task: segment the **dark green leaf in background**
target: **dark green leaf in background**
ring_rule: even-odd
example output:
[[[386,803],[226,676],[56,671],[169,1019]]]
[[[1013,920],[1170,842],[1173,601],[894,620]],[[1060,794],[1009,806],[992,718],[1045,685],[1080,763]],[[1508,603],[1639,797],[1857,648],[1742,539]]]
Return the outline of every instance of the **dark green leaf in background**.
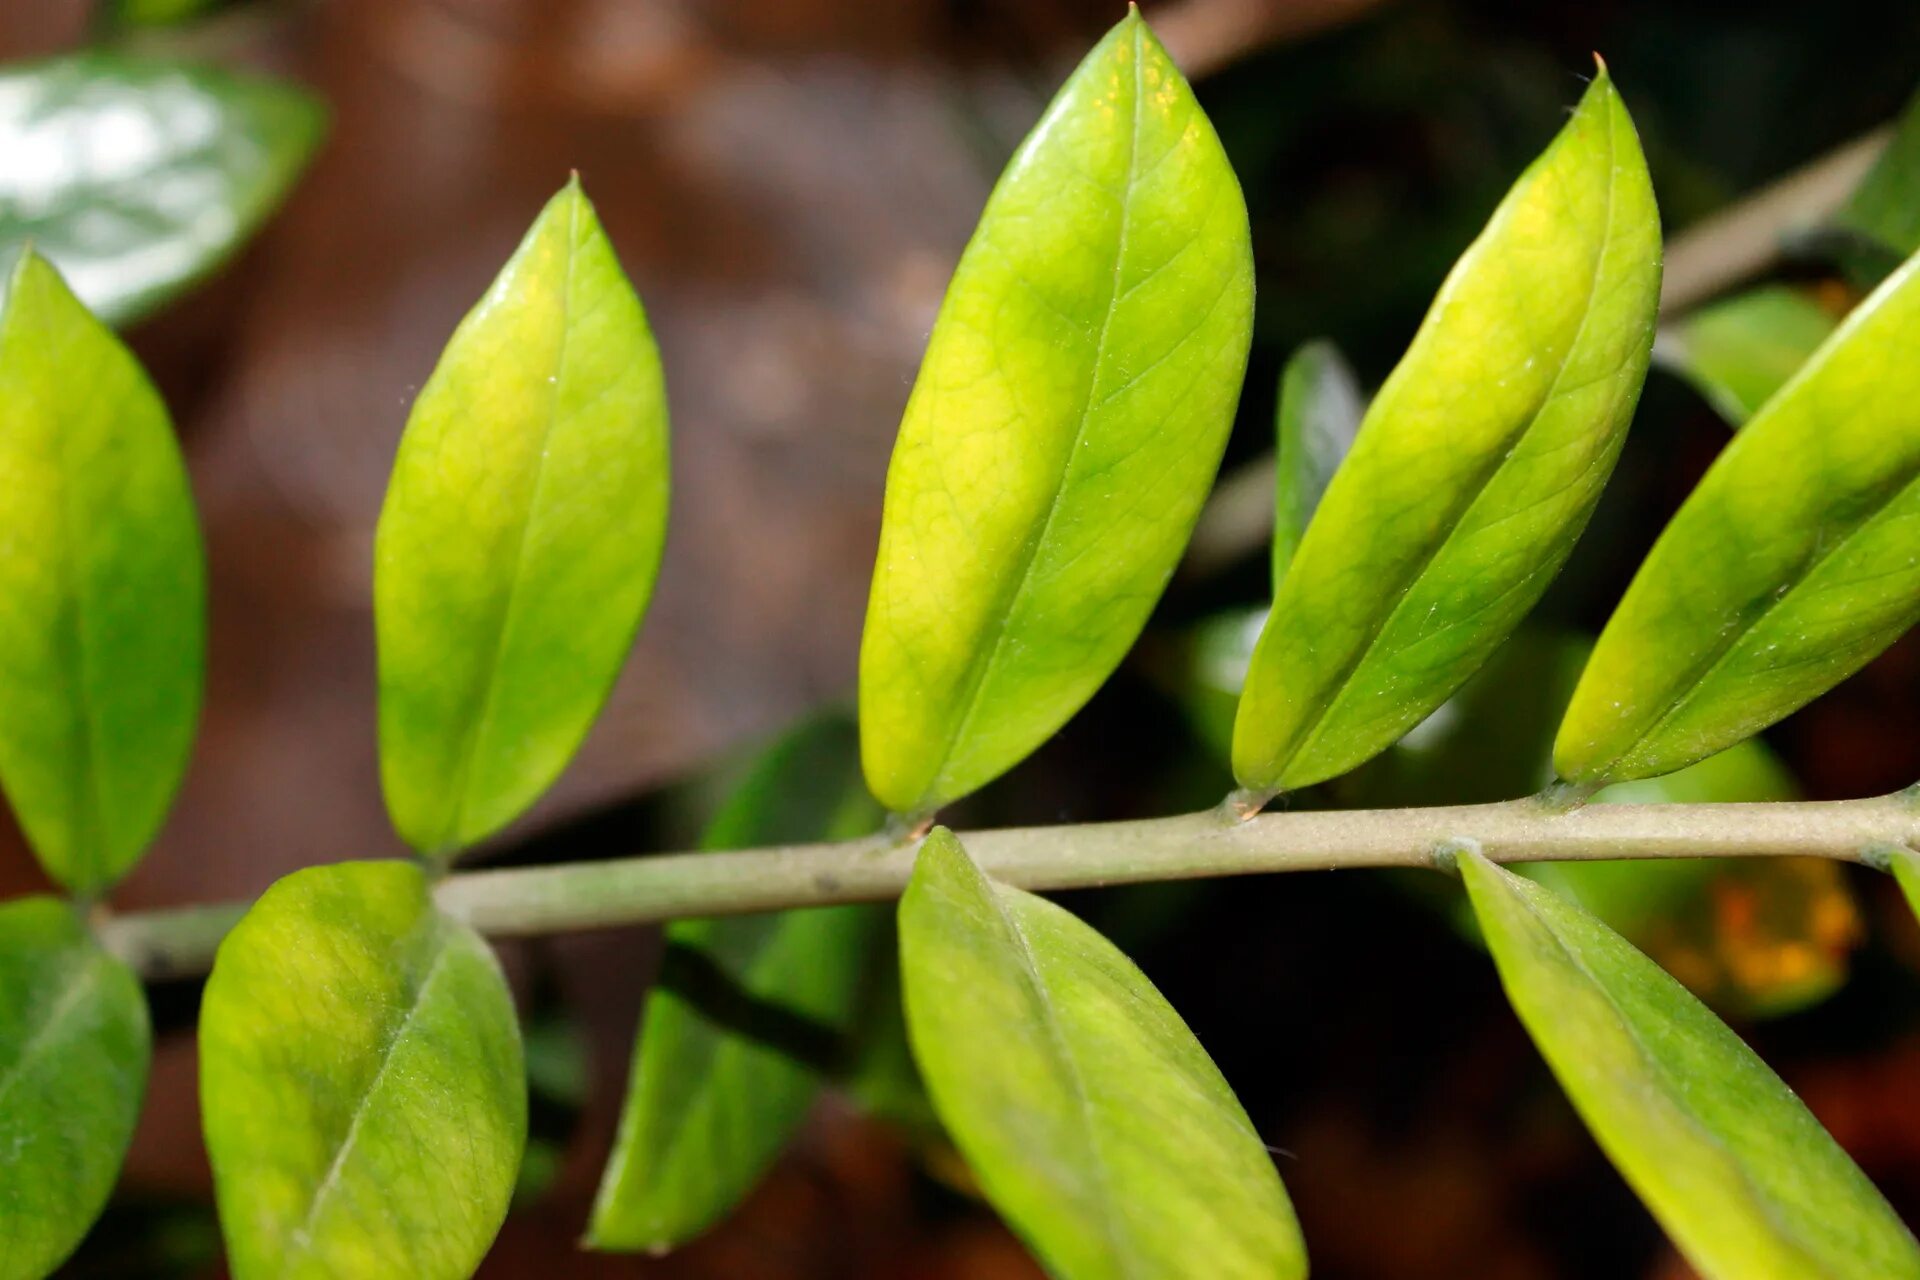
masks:
[[[30,243],[55,263],[87,305],[111,324],[129,323],[219,266],[258,229],[291,187],[324,134],[324,111],[310,95],[288,84],[191,65],[95,51],[0,70],[0,261]]]
[[[683,1243],[717,1221],[750,1191],[799,1126],[825,1073],[843,1066],[882,909],[857,906],[670,923],[661,976],[645,1007],[619,1133],[586,1236],[590,1248],[660,1252]],[[812,722],[780,741],[757,764],[705,833],[704,848],[721,849],[869,834],[882,817],[861,786],[856,729],[835,716]]]
[[[116,27],[129,29],[174,26],[188,23],[232,4],[235,0],[105,0],[105,19]]]
[[[1911,357],[1920,325],[1920,259],[1915,259],[1860,305],[1821,350],[1734,438],[1658,540],[1598,642],[1559,731],[1554,762],[1562,778],[1587,782],[1615,781],[1671,772],[1758,732],[1821,694],[1881,652],[1920,618],[1920,401],[1920,362]]]
[[[1350,367],[1332,343],[1318,340],[1297,348],[1283,369],[1277,411],[1277,449],[1276,520],[1272,546],[1272,583],[1276,595],[1306,528],[1336,470],[1350,450],[1366,407],[1366,399]]]
[[[1835,219],[1836,225],[1854,240],[1842,253],[1853,276],[1869,285],[1877,283],[1920,248],[1920,95],[1914,96],[1896,123],[1890,143]]]
[[[80,894],[104,891],[138,860],[163,820],[188,764],[203,692],[206,619],[204,556],[186,471],[164,406],[139,364],[113,333],[87,312],[45,260],[30,252],[15,263],[0,319],[0,475],[6,483],[0,510],[0,780],[30,841],[50,875]]]
[[[951,833],[939,828],[923,843],[899,912],[902,973],[912,1045],[936,1108],[993,1204],[1055,1274],[1077,1280],[1207,1277],[1279,1280],[1306,1275],[1305,1247],[1270,1157],[1229,1087],[1183,1022],[1138,969],[1091,928],[1045,899],[988,881]]]
[[[0,1280],[37,1280],[51,1273],[78,1244],[107,1202],[142,1105],[150,1058],[150,1034],[145,997],[133,972],[87,937],[71,905],[43,896],[0,904]]]
[[[478,1266],[505,1216],[526,1136],[526,1085],[515,1009],[496,960],[476,933],[436,912],[421,868],[403,862],[361,862],[309,868],[283,878],[264,894],[223,943],[206,987],[200,1021],[201,1107],[231,1271],[237,1280],[403,1276],[411,1280],[462,1280]]]
[[[1920,1275],[1920,1248],[1874,1187],[1777,1076],[1683,987],[1600,922],[1545,888],[1469,852],[1458,859],[1472,902],[1516,1011],[1601,1146],[1705,1280],[1909,1280]]]
[[[1532,606],[1569,553],[1612,469],[1645,376],[1661,280],[1659,217],[1632,122],[1603,68],[1564,131],[1524,174],[1446,281],[1405,357],[1376,395],[1346,462],[1331,482],[1284,580],[1253,660],[1236,725],[1233,766],[1242,786],[1258,791],[1297,789],[1342,774],[1385,748],[1443,702],[1493,651]]]
[[[463,320],[412,408],[377,531],[375,593],[379,656],[382,777],[390,813],[402,837],[425,854],[448,855],[496,831],[539,797],[571,759],[613,685],[651,595],[665,536],[669,486],[667,405],[659,356],[643,309],[576,179],[551,200],[479,304]]]
[[[1655,358],[1687,380],[1736,428],[1742,425],[1796,373],[1838,325],[1838,319],[1807,292],[1787,285],[1767,285],[1715,302],[1690,313],[1663,333],[1655,348]]]
[[[1068,81],[1002,176],[952,279],[899,433],[887,482],[884,522],[861,652],[860,715],[866,778],[880,802],[900,814],[929,812],[999,776],[1057,730],[1096,691],[1133,643],[1173,571],[1213,479],[1234,413],[1250,340],[1253,279],[1247,216],[1238,184],[1213,130],[1172,62],[1136,12],[1114,27]]]

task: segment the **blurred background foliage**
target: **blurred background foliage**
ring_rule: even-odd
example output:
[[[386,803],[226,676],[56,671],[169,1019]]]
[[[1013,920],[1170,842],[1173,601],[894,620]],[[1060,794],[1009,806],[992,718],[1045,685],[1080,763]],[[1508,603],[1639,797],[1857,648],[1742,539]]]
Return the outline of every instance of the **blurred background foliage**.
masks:
[[[31,234],[129,330],[178,415],[210,539],[215,635],[207,725],[181,809],[120,901],[131,907],[248,895],[302,863],[396,851],[375,783],[368,557],[372,522],[407,404],[449,329],[564,170],[579,167],[660,331],[675,416],[675,509],[660,597],[614,704],[567,783],[491,855],[524,862],[690,847],[753,743],[849,692],[887,449],[941,287],[993,177],[1064,71],[1119,11],[1101,0],[41,0],[0,9],[0,255]],[[1583,653],[1659,529],[1727,437],[1882,274],[1920,243],[1920,15],[1909,0],[1595,0],[1170,0],[1145,11],[1196,82],[1247,188],[1260,278],[1255,348],[1221,501],[1133,661],[1053,744],[951,816],[958,826],[1145,816],[1213,804],[1229,786],[1223,735],[1270,585],[1271,463],[1281,366],[1305,341],[1327,339],[1369,390],[1392,368],[1445,270],[1562,117],[1601,50],[1639,123],[1669,228],[1669,298],[1656,365],[1617,477],[1573,560],[1530,624],[1477,680],[1384,759],[1288,802],[1300,806],[1464,803],[1527,794],[1547,782],[1547,740]],[[1135,887],[1068,898],[1142,964],[1210,1049],[1283,1163],[1322,1277],[1683,1277],[1687,1272],[1592,1146],[1504,1007],[1452,884],[1432,875],[1355,874]],[[887,1017],[868,1032],[851,1085],[821,1102],[798,1143],[736,1218],[684,1253],[657,1262],[572,1253],[612,1131],[640,1000],[662,953],[657,929],[515,943],[506,955],[527,1022],[534,1136],[516,1213],[482,1275],[1030,1277],[1034,1265],[977,1201],[926,1110]],[[1920,938],[1885,880],[1828,864],[1541,867],[1736,1021],[1912,1222],[1920,1212]],[[1920,779],[1920,646],[1912,638],[1756,744],[1604,800],[1834,798],[1888,791]],[[75,1276],[220,1274],[192,1086],[195,983],[159,987],[153,1092],[116,1206],[69,1270]],[[106,63],[184,92],[186,116],[149,113],[113,89]],[[0,892],[34,888],[36,874],[12,832],[0,843]],[[104,134],[51,110],[56,101],[108,110]],[[107,192],[60,187],[87,172],[119,175]],[[152,243],[172,243],[174,270],[154,277]]]

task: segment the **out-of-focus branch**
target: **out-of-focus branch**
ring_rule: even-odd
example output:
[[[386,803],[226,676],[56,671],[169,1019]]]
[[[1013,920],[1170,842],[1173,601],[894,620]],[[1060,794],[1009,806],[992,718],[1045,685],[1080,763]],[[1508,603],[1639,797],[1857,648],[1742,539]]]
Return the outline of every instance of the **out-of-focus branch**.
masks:
[[[1764,188],[1727,209],[1694,224],[1668,242],[1661,307],[1670,316],[1777,265],[1793,234],[1814,229],[1830,219],[1843,205],[1888,144],[1892,131],[1889,125],[1858,138]]]
[[[1209,75],[1259,49],[1321,32],[1354,19],[1380,5],[1384,0],[1181,0],[1152,9],[1148,16],[1157,35],[1190,80]]]

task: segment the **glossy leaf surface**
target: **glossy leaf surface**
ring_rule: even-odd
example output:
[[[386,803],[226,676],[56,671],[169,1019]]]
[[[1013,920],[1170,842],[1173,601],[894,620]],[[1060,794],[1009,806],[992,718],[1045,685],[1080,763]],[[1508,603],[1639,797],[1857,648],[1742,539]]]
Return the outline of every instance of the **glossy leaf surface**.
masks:
[[[1920,1247],[1867,1179],[1786,1086],[1731,1031],[1674,980],[1593,917],[1534,882],[1507,872],[1475,854],[1464,853],[1458,863],[1512,1004],[1582,1117],[1621,1172],[1705,1280],[1895,1280],[1920,1276]]]
[[[87,937],[71,906],[45,896],[0,903],[0,1258],[0,1280],[36,1280],[51,1273],[80,1242],[108,1200],[141,1107],[150,1062],[150,1032],[145,997],[133,972]]]
[[[667,927],[662,973],[645,1006],[620,1130],[586,1237],[591,1248],[660,1252],[683,1243],[722,1217],[752,1188],[803,1120],[824,1073],[843,1065],[882,908],[855,906],[674,922]],[[855,729],[845,721],[829,718],[802,727],[768,752],[716,817],[702,844],[712,850],[870,834],[882,817],[861,786]]]
[[[1836,328],[1839,321],[1824,307],[1801,289],[1770,284],[1703,307],[1680,320],[1656,348],[1656,356],[1689,382],[1735,427],[1741,426],[1790,379]]]
[[[1301,346],[1289,359],[1282,373],[1277,414],[1277,448],[1276,520],[1272,548],[1272,581],[1276,595],[1308,524],[1330,481],[1351,448],[1366,407],[1365,397],[1350,367],[1331,343],[1319,341]]]
[[[900,813],[928,812],[1002,774],[1058,729],[1106,679],[1137,636],[1172,572],[1215,474],[1238,397],[1250,336],[1253,276],[1246,213],[1238,184],[1211,126],[1158,41],[1134,13],[1107,35],[1070,78],[1000,179],[952,279],[901,426],[887,482],[884,521],[860,659],[860,711],[866,779],[881,803]]]
[[[1906,266],[1857,308],[1819,353],[1734,438],[1658,540],[1599,640],[1561,726],[1554,757],[1561,776],[1580,781],[1611,781],[1667,773],[1729,746],[1789,714],[1865,664],[1920,618],[1920,402],[1920,365],[1909,357],[1920,322],[1920,261]]]
[[[482,300],[460,325],[415,404],[400,449],[377,533],[375,590],[379,657],[382,776],[391,817],[404,839],[423,852],[447,855],[498,830],[540,796],[570,760],[611,690],[650,597],[662,553],[668,502],[667,407],[660,363],[647,318],[577,180],[552,199]]]
[[[1487,658],[1536,601],[1569,553],[1612,469],[1646,373],[1660,283],[1658,215],[1632,122],[1604,69],[1560,135],[1525,173],[1449,276],[1409,349],[1370,406],[1348,459],[1329,486],[1282,585],[1255,655],[1236,722],[1234,764],[1241,786],[1261,791],[1298,789],[1340,774],[1380,752],[1444,701]]]
[[[526,1136],[526,1092],[521,1041],[510,994],[492,953],[474,932],[436,913],[421,869],[402,862],[362,862],[309,868],[283,878],[263,895],[222,945],[205,991],[200,1022],[201,1106],[228,1258],[236,1280],[377,1276],[459,1280],[475,1270],[505,1216]]]
[[[17,261],[0,316],[0,471],[7,499],[0,506],[0,778],[22,826],[48,872],[77,893],[96,893],[111,885],[138,860],[163,820],[187,766],[202,698],[206,639],[204,557],[188,480],[164,405],[130,351],[81,305],[47,261],[30,252]]]
[[[120,325],[138,318],[224,261],[265,221],[297,178],[324,134],[324,112],[312,96],[288,84],[196,66],[96,51],[15,66],[0,75],[0,260],[29,243],[56,264],[82,299],[108,322]]]
[[[1054,1274],[1082,1280],[1192,1276],[1198,1260],[1210,1277],[1302,1277],[1307,1273],[1304,1245],[1272,1161],[1232,1092],[1183,1022],[1138,969],[1091,928],[1045,899],[988,881],[950,832],[940,829],[923,843],[899,912],[902,972],[912,1046],[937,1110],[994,1205]]]

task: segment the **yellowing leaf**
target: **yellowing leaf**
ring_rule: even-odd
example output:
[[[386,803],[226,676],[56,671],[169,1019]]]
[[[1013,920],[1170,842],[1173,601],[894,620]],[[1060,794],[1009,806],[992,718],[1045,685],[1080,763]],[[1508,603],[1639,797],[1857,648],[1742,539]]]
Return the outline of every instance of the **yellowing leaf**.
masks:
[[[1596,919],[1543,887],[1469,852],[1458,863],[1509,998],[1569,1097],[1611,1159],[1705,1280],[1913,1280],[1920,1275],[1920,1247],[1872,1185],[1787,1087],[1719,1020],[1674,980]]]
[[[922,845],[899,912],[902,974],[912,1048],[937,1111],[992,1202],[1055,1274],[1076,1280],[1181,1278],[1202,1274],[1213,1280],[1283,1280],[1306,1276],[1306,1251],[1271,1159],[1224,1079],[1179,1017],[1135,966],[1095,931],[1045,899],[988,881],[950,832],[938,828]]]
[[[1074,73],[1005,171],[956,270],[905,414],[887,481],[884,521],[860,659],[860,716],[866,777],[877,799],[899,813],[928,812],[1005,772],[1061,726],[1104,682],[1137,636],[1173,570],[1216,471],[1240,389],[1251,329],[1252,263],[1244,203],[1224,152],[1182,77],[1136,13],[1119,23]]]
[[[405,1277],[409,1280],[463,1280],[476,1269],[505,1216],[526,1137],[526,1089],[521,1041],[510,994],[494,957],[477,934],[435,911],[422,870],[401,862],[361,862],[308,868],[277,881],[223,942],[203,998],[200,1026],[201,1108],[230,1268],[236,1280],[331,1280],[336,1277]]]
[[[549,203],[489,291],[455,333],[410,415],[377,532],[375,595],[379,649],[381,772],[393,823],[406,840],[424,853],[449,854],[498,830],[539,797],[571,759],[611,689],[650,597],[661,556],[668,502],[667,409],[659,359],[647,320],[588,201],[574,181]]]
[[[1266,792],[1301,788],[1345,772],[1385,749],[1448,698],[1516,626],[1563,564],[1611,472],[1646,373],[1660,283],[1658,214],[1632,122],[1603,68],[1565,129],[1525,173],[1451,273],[1404,358],[1373,400],[1346,461],[1328,487],[1282,583],[1252,662],[1235,728],[1234,767],[1242,787]]]
[[[0,666],[0,780],[37,855],[52,876],[79,894],[101,893],[136,863],[161,824],[187,767],[202,697],[205,655],[205,567],[188,478],[163,403],[130,351],[80,303],[45,259],[28,252],[14,268],[0,320]]]
[[[1920,393],[1920,365],[1910,355],[1920,324],[1920,259],[1915,259],[1863,303],[1809,362],[1734,438],[1658,540],[1598,641],[1562,723],[1555,747],[1555,768],[1568,780],[1606,782],[1668,773],[1723,749],[1784,717],[1857,670],[1920,619]]]

